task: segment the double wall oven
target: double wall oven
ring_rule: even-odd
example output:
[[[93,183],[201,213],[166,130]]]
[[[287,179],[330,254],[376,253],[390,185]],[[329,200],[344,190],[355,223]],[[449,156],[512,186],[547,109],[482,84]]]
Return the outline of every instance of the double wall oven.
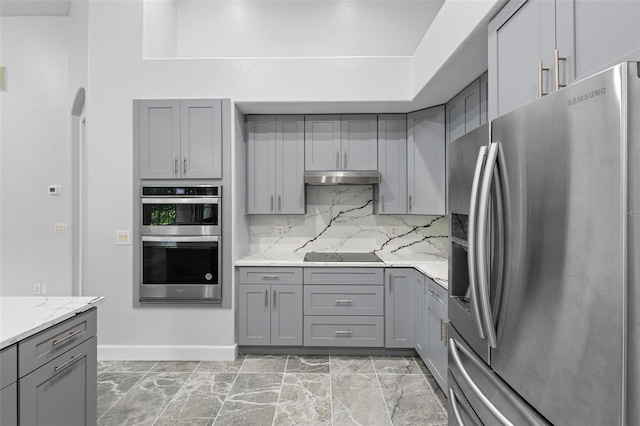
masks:
[[[141,186],[141,233],[141,269],[139,298],[141,303],[220,303],[221,299],[221,186],[194,185],[192,186]]]

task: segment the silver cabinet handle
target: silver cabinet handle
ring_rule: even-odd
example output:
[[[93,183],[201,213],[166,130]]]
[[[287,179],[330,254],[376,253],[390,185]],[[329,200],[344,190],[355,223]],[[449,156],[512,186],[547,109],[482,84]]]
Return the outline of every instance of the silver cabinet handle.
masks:
[[[186,174],[187,168],[187,162],[186,158],[183,158],[183,174]]]
[[[281,212],[282,210],[282,202],[281,197],[282,196],[278,195],[278,199],[277,204],[278,208],[278,212]]]
[[[440,340],[443,341],[445,340],[445,332],[442,330],[446,330],[446,324],[442,318],[440,318],[440,331],[441,333]]]
[[[336,153],[336,169],[340,169],[340,154],[338,150]]]
[[[381,196],[380,205],[380,212],[382,213],[384,210],[384,195]]]
[[[66,368],[84,356],[84,355],[85,354],[81,353],[79,354],[74,356],[64,363],[59,366],[54,366],[54,371],[57,372]]]
[[[347,151],[345,151],[344,154],[344,158],[343,169],[347,169]]]
[[[265,274],[261,275],[262,279],[269,280],[277,280],[279,279],[279,275],[275,274]]]
[[[270,211],[273,211],[274,209],[274,197],[272,194],[270,197]]]
[[[561,89],[559,88],[563,88],[566,87],[566,84],[560,84],[560,61],[566,61],[567,57],[560,57],[559,54],[559,50],[555,48],[554,53],[555,77],[555,90],[557,91]]]
[[[268,305],[268,290],[265,289],[264,294],[265,307],[269,306]]]
[[[412,197],[410,194],[409,199],[409,211],[411,211],[412,207]]]
[[[273,291],[273,308],[274,312],[276,310],[277,300],[277,294],[275,288]]]
[[[543,71],[549,71],[549,68],[544,68],[543,61],[539,61],[538,70],[538,97],[540,98],[547,95],[548,93],[543,92]]]
[[[392,276],[393,275],[389,274],[389,293],[391,293],[392,289],[392,285],[393,281]]]
[[[491,402],[472,379],[462,363],[458,351],[458,347],[454,339],[450,337],[449,342],[450,354],[455,364],[458,368],[463,378],[475,394],[485,406],[503,425],[510,426],[514,426]],[[462,346],[459,349],[465,356],[475,363],[476,361],[470,353]]]
[[[336,299],[333,301],[337,304],[352,304],[353,302],[353,300],[351,299]]]
[[[174,158],[174,163],[173,167],[174,171],[174,175],[178,175],[178,157]]]
[[[73,332],[71,332],[66,336],[60,339],[53,341],[53,345],[55,346],[60,344],[78,335],[78,334],[83,332],[83,330],[77,330]]]
[[[352,335],[352,331],[350,330],[336,330],[333,332],[337,335]]]
[[[482,146],[479,151],[475,168],[472,184],[469,213],[468,236],[468,269],[470,293],[473,313],[478,331],[479,337],[484,340],[485,336],[483,324],[480,315],[480,309],[477,290],[476,243],[477,199],[478,200],[480,182],[486,155],[486,146]]]
[[[456,395],[453,388],[449,387],[449,399],[450,399],[453,412],[456,421],[459,426],[464,426],[464,423],[461,416],[459,411],[458,406]]]

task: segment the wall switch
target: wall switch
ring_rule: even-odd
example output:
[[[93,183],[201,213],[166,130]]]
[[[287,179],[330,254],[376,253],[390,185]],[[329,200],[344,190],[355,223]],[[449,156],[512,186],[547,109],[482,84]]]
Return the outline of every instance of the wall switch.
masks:
[[[39,283],[34,283],[33,286],[33,294],[38,295],[42,294],[41,293],[41,284]]]
[[[130,237],[130,231],[128,230],[117,230],[116,233],[116,244],[119,245],[129,245],[131,244]]]
[[[51,195],[60,195],[60,185],[50,185],[48,188],[48,193]]]
[[[68,233],[69,227],[70,226],[66,223],[56,223],[54,226],[55,233]]]
[[[41,294],[43,295],[47,295],[48,293],[48,284],[44,283],[42,283],[41,285],[40,283],[41,289]]]

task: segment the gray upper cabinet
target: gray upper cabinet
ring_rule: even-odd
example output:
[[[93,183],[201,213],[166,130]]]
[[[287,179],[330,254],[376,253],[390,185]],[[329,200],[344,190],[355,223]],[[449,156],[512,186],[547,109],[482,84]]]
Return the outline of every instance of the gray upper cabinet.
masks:
[[[247,214],[305,214],[304,181],[304,125],[303,116],[286,116],[259,115],[247,117],[248,146],[247,151]]]
[[[445,187],[446,183],[445,172],[445,106],[439,106],[407,114],[408,143],[407,164],[408,178],[409,214],[444,215],[446,208]]]
[[[148,100],[134,101],[134,112],[135,134],[138,140],[140,177],[144,179],[204,178],[217,179],[222,178],[222,111],[221,100]]]
[[[375,114],[366,115],[311,115],[305,116],[305,170],[377,170],[378,163],[377,156],[377,118]]]
[[[447,144],[468,132],[478,127],[481,123],[481,85],[480,78],[478,78],[464,89],[446,104],[447,130]]]
[[[480,80],[480,125],[488,123],[488,88],[488,72],[486,72],[481,75]]]
[[[390,348],[414,348],[414,299],[415,295],[414,268],[405,268],[391,269],[386,269],[387,278],[385,292],[385,347]]]
[[[378,116],[378,168],[382,177],[380,183],[377,187],[376,208],[378,214],[406,214],[408,206],[407,201],[407,175],[406,171],[407,161],[407,114],[387,114]]]
[[[636,24],[640,18],[640,1],[546,0],[511,0],[489,23],[488,37],[489,45],[489,118],[493,119],[543,95],[560,89],[566,85],[625,60],[640,60],[640,27]]]

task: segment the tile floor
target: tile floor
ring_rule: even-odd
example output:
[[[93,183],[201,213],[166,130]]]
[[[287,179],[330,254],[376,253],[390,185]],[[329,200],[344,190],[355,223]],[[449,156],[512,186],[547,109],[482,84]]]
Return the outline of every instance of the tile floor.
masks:
[[[446,398],[420,359],[411,357],[260,356],[254,355],[241,355],[236,361],[226,362],[101,361],[98,365],[98,425],[312,425],[447,425]]]

